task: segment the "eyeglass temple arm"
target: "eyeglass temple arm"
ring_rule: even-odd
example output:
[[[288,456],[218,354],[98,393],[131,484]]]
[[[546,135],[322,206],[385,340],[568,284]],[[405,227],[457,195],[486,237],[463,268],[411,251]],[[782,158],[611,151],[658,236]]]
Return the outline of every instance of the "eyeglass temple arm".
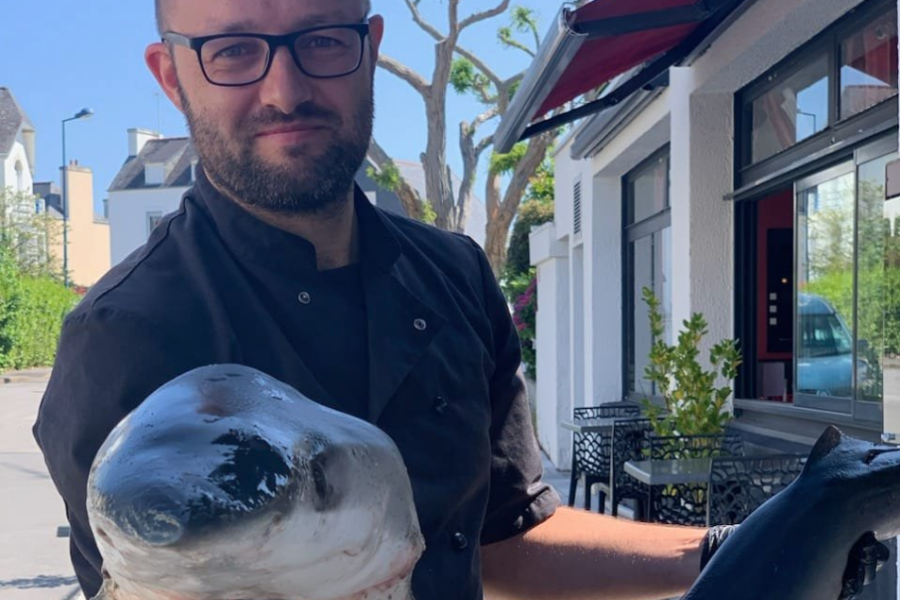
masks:
[[[183,35],[177,33],[171,32],[167,32],[162,35],[162,41],[167,41],[190,48],[192,47],[192,43],[190,39]]]

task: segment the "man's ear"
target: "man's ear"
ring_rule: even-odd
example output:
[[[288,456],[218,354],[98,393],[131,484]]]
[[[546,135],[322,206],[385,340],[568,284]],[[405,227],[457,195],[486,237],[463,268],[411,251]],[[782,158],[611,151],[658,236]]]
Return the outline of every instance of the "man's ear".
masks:
[[[168,98],[180,111],[184,112],[178,88],[178,82],[173,57],[168,46],[161,41],[148,46],[145,52],[145,60],[151,72]]]
[[[378,60],[380,46],[383,38],[385,25],[383,17],[380,15],[374,15],[369,18],[369,31],[370,45],[373,57],[373,61],[376,65]]]

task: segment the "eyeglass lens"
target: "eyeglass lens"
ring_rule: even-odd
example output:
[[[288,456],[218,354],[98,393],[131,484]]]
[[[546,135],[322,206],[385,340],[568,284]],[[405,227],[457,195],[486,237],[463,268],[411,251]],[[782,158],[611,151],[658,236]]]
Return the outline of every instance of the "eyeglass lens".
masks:
[[[270,46],[263,38],[235,36],[218,38],[206,42],[201,49],[201,58],[206,75],[214,84],[237,85],[249,83],[259,79],[264,75],[269,63]],[[362,55],[362,39],[356,30],[344,28],[334,28],[314,31],[296,38],[293,49],[294,55],[306,74],[315,77],[335,77],[351,73],[358,68]]]

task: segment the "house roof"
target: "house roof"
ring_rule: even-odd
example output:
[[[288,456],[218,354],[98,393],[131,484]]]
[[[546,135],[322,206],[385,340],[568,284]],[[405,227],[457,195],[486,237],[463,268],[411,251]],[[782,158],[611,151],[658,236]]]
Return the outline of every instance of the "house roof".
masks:
[[[22,128],[34,130],[34,127],[30,119],[16,100],[11,91],[5,87],[0,87],[0,155],[9,153],[19,133]]]
[[[191,164],[197,160],[197,155],[188,137],[153,140],[148,141],[137,157],[129,157],[110,186],[109,191],[117,191],[156,188],[185,187],[191,185]],[[148,185],[145,180],[145,168],[148,164],[161,165],[164,170],[164,179],[162,185]]]

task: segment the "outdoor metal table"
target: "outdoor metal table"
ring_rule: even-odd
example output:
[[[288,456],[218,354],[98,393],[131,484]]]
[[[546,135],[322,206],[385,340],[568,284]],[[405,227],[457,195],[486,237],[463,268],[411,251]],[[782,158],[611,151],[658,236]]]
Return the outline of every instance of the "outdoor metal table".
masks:
[[[672,485],[699,485],[707,483],[712,460],[711,458],[696,458],[689,459],[627,461],[624,467],[625,472],[647,486],[648,490],[648,496],[644,516],[646,521],[655,521],[652,496],[655,488],[664,487]]]
[[[613,425],[616,421],[635,417],[616,417],[614,418],[588,419],[573,421],[565,420],[560,422],[562,428],[578,433],[611,433]]]
[[[676,484],[694,484],[707,482],[712,458],[697,458],[695,459],[653,460],[637,461],[629,461],[625,463],[625,471],[646,485],[651,486],[661,486]]]

